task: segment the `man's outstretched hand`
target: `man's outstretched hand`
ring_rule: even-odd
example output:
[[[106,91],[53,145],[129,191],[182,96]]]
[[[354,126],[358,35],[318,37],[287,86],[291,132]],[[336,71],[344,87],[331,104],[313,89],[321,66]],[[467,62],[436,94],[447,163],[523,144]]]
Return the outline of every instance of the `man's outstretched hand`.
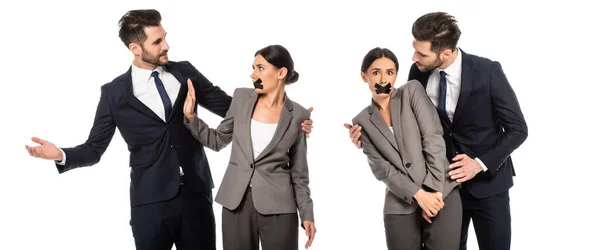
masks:
[[[62,161],[63,159],[62,151],[52,143],[48,141],[43,140],[37,137],[31,137],[32,141],[40,145],[34,146],[25,145],[25,147],[31,156],[33,157],[50,160]]]

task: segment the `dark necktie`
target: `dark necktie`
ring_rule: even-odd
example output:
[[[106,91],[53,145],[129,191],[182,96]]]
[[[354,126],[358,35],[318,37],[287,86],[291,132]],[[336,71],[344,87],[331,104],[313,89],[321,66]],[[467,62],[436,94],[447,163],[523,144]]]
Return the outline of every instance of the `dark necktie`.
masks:
[[[439,88],[440,86],[438,108],[437,106],[438,111],[441,116],[450,120],[448,116],[447,117],[446,104],[447,86],[446,75],[445,71],[440,71],[440,81]]]
[[[153,71],[151,75],[153,77],[160,96],[162,100],[165,112],[165,121],[169,119],[168,118],[170,114],[172,108],[170,99],[161,80],[158,76],[158,72],[157,71]]]

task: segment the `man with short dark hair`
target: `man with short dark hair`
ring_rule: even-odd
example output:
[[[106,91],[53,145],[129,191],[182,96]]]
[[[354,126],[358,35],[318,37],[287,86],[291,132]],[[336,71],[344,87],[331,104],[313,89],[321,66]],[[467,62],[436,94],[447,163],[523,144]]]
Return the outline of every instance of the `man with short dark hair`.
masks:
[[[412,26],[414,54],[413,59],[414,63],[410,69],[409,80],[420,80],[437,111],[443,126],[446,149],[446,155],[450,162],[448,177],[461,183],[461,196],[463,208],[463,218],[460,249],[466,249],[468,230],[472,218],[480,250],[503,250],[510,249],[511,235],[511,220],[509,200],[509,190],[513,183],[514,170],[510,154],[527,139],[528,129],[516,96],[505,75],[499,62],[466,53],[457,46],[461,32],[454,17],[444,12],[435,12],[426,14],[417,19]],[[349,129],[353,143],[359,147],[360,128],[346,125]]]
[[[178,249],[216,249],[216,236],[212,193],[213,183],[208,162],[202,145],[198,143],[183,123],[183,105],[187,92],[187,79],[191,79],[196,90],[197,104],[224,118],[233,98],[218,87],[214,85],[187,61],[175,62],[167,60],[169,47],[165,39],[166,33],[161,24],[161,14],[155,10],[130,10],[119,21],[120,27],[119,36],[135,57],[128,71],[101,87],[101,94],[92,129],[86,142],[73,148],[59,148],[50,142],[34,137],[33,141],[41,145],[33,147],[26,146],[31,156],[55,161],[59,173],[96,164],[104,153],[118,128],[130,151],[131,183],[130,187],[131,223],[136,249],[167,250],[175,244]],[[310,133],[312,120],[303,122],[303,131]]]

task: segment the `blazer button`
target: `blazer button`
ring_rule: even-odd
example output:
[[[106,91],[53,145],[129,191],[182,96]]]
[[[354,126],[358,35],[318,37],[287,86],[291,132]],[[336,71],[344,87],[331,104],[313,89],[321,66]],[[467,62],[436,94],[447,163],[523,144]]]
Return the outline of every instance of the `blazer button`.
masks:
[[[253,164],[250,164],[250,168],[253,168],[254,167]]]
[[[405,166],[408,168],[410,168],[411,164],[412,163],[407,163]]]

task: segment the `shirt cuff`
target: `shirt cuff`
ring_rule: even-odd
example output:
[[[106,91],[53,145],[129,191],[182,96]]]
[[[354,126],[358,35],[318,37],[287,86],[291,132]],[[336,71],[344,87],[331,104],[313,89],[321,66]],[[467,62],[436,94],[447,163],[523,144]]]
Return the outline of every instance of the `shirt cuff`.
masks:
[[[64,166],[66,163],[66,155],[64,151],[60,148],[59,149],[61,152],[63,157],[61,158],[64,160],[60,161],[61,162],[56,161],[56,164]]]
[[[481,165],[481,166],[483,170],[483,172],[486,172],[488,169],[484,163],[477,157],[477,158],[474,159]]]

